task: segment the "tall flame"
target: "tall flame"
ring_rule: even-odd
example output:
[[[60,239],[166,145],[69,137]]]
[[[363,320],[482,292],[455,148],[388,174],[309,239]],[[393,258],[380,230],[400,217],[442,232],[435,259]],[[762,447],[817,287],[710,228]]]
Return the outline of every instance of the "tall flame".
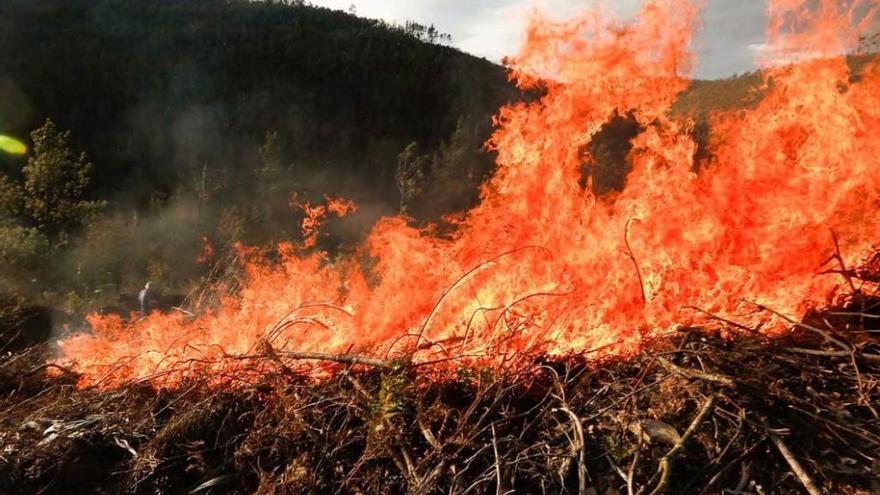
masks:
[[[540,100],[502,107],[490,145],[498,154],[498,172],[482,189],[480,205],[470,211],[452,238],[438,238],[408,225],[404,218],[385,218],[376,224],[357,257],[331,263],[323,253],[310,253],[290,244],[279,246],[280,263],[250,258],[242,291],[192,322],[178,315],[155,313],[133,324],[117,316],[90,316],[94,335],[76,335],[60,343],[65,358],[83,373],[82,385],[112,386],[137,378],[170,385],[191,376],[243,376],[261,371],[243,356],[259,353],[266,343],[276,350],[392,356],[408,353],[417,361],[450,360],[492,365],[532,353],[626,355],[636,351],[646,336],[661,336],[681,325],[707,324],[707,313],[757,326],[770,335],[783,331],[785,323],[770,313],[756,311],[755,302],[795,317],[834,298],[840,280],[821,273],[838,239],[842,257],[855,262],[872,253],[870,241],[879,239],[880,131],[880,69],[872,65],[853,83],[843,54],[876,14],[873,1],[774,0],[769,4],[771,49],[764,53],[766,97],[752,110],[714,116],[711,161],[696,164],[691,122],[668,118],[670,107],[687,84],[694,57],[687,51],[698,24],[698,7],[678,0],[648,1],[634,19],[623,23],[599,8],[569,21],[555,22],[535,14],[521,52],[510,60],[512,78],[522,87],[541,92]],[[612,197],[598,197],[580,181],[586,146],[608,120],[624,114],[634,117],[643,129],[633,142],[625,189]],[[816,53],[816,58],[785,66],[793,53]]]

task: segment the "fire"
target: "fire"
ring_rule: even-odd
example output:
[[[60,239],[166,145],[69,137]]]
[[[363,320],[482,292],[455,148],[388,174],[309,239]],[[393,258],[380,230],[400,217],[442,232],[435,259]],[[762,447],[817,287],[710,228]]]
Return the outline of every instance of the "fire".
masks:
[[[213,246],[207,237],[202,236],[203,247],[202,251],[195,260],[197,264],[204,265],[210,263],[214,258],[215,254],[215,250]]]
[[[714,116],[711,161],[696,164],[691,122],[671,119],[668,110],[686,85],[694,60],[688,49],[698,24],[699,8],[679,0],[648,1],[632,21],[622,23],[600,9],[560,23],[535,15],[521,52],[509,61],[512,77],[522,87],[542,90],[540,100],[501,108],[490,146],[498,152],[498,173],[483,186],[480,205],[470,211],[452,238],[438,238],[397,218],[384,218],[373,229],[357,257],[331,262],[325,254],[286,243],[278,247],[280,262],[249,257],[243,289],[191,322],[180,315],[155,313],[133,324],[115,316],[90,316],[94,335],[78,334],[60,343],[64,359],[82,373],[82,385],[114,386],[136,378],[170,386],[192,376],[244,379],[262,372],[248,356],[266,351],[348,353],[380,357],[407,355],[420,362],[437,360],[484,365],[507,363],[534,353],[626,356],[638,350],[643,338],[663,335],[683,325],[711,325],[707,313],[757,327],[770,336],[785,330],[786,322],[756,304],[795,317],[836,297],[841,279],[825,272],[837,240],[843,259],[855,264],[875,251],[869,242],[879,238],[880,169],[874,164],[880,150],[880,67],[873,65],[851,80],[844,53],[876,14],[874,2],[775,0],[769,4],[771,49],[762,54],[767,95],[756,109]],[[631,113],[644,130],[634,139],[625,189],[612,197],[598,197],[580,182],[585,147],[610,117]],[[328,206],[303,205],[305,246],[313,246],[319,227],[328,214],[345,215],[354,205],[328,199]],[[817,56],[788,66],[793,55],[810,52]]]
[[[301,225],[301,229],[304,241],[303,242],[304,247],[310,248],[316,246],[321,227],[326,221],[327,215],[331,213],[339,218],[341,218],[356,210],[357,208],[354,202],[342,199],[325,196],[326,204],[314,206],[308,201],[302,202],[295,192],[290,199],[290,205],[302,209],[305,215]]]

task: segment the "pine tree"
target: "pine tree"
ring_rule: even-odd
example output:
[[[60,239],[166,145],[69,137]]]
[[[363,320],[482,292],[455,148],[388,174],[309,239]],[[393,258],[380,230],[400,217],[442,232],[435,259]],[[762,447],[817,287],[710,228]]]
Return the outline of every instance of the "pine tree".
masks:
[[[70,146],[71,136],[69,131],[60,131],[50,119],[43,126],[32,132],[33,152],[23,169],[24,181],[22,192],[23,212],[29,223],[44,233],[54,246],[66,244],[70,235],[90,220],[104,205],[104,201],[94,201],[85,199],[85,194],[90,183],[94,166],[88,159],[85,153],[75,154]]]

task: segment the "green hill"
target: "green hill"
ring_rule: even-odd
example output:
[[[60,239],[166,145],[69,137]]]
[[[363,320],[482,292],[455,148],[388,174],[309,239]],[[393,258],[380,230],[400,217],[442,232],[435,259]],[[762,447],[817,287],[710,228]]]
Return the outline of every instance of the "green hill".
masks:
[[[429,152],[451,135],[460,119],[476,141],[488,136],[491,114],[514,93],[500,67],[448,47],[427,43],[418,28],[394,26],[336,11],[295,3],[212,0],[171,0],[159,2],[135,0],[10,0],[0,3],[0,132],[24,136],[50,116],[62,129],[71,129],[78,146],[88,152],[97,166],[96,185],[100,194],[147,205],[152,196],[168,196],[189,184],[204,169],[219,182],[239,186],[254,178],[251,172],[261,165],[258,151],[267,133],[276,132],[280,161],[292,165],[298,177],[314,182],[316,176],[329,192],[352,194],[396,206],[395,170],[399,153],[414,140]]]
[[[55,163],[64,156],[73,178],[79,164],[94,163],[86,180],[79,179],[63,225],[24,207],[39,186],[25,194],[27,156],[0,155],[0,275],[6,283],[0,290],[73,311],[112,303],[117,294],[137,292],[147,278],[166,291],[186,291],[215,259],[196,265],[205,240],[221,255],[235,242],[261,244],[298,237],[303,213],[290,205],[290,193],[296,190],[304,201],[322,201],[324,193],[354,199],[362,208],[350,219],[330,226],[334,234],[321,239],[321,248],[358,238],[378,216],[404,210],[422,221],[476,202],[478,186],[491,171],[494,159],[482,146],[491,133],[491,117],[502,104],[518,96],[501,67],[434,42],[444,37],[433,28],[411,24],[399,26],[296,2],[228,0],[8,0],[0,3],[0,132],[33,144],[27,137],[50,117],[60,135],[45,135],[44,163]],[[86,200],[106,200],[99,216],[84,218],[72,205],[97,205]],[[70,191],[63,178],[42,174],[40,181],[54,180],[55,191]],[[80,150],[88,154],[87,161],[72,160]],[[52,155],[57,146],[70,148]]]

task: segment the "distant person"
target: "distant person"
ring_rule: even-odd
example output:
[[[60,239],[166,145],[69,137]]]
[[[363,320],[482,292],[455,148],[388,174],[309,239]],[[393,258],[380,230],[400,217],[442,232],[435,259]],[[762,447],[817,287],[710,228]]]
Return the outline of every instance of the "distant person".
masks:
[[[139,292],[138,299],[140,310],[141,316],[143,317],[147,315],[147,307],[149,303],[149,299],[152,295],[150,291],[151,282],[147,281],[143,289]]]

